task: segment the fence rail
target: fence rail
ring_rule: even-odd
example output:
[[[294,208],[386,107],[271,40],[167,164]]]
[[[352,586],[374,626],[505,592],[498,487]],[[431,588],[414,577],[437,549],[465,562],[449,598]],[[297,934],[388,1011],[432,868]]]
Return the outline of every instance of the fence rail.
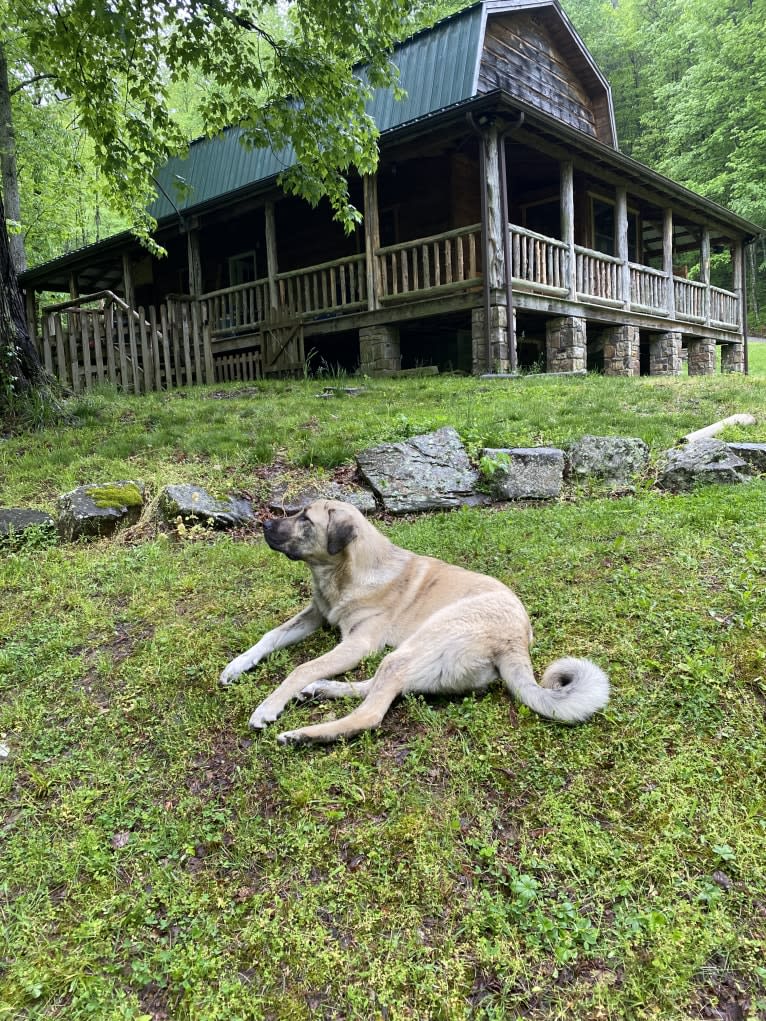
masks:
[[[365,306],[367,301],[365,258],[364,253],[293,271],[277,274],[275,278],[278,290],[280,306],[290,308],[297,316],[355,310]]]

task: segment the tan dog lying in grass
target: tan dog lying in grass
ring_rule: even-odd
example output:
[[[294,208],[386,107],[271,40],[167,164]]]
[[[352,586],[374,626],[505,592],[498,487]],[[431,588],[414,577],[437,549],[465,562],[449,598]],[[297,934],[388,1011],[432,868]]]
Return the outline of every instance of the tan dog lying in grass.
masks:
[[[221,674],[220,683],[225,686],[275,650],[297,643],[327,623],[340,628],[341,642],[329,652],[296,668],[253,712],[249,726],[259,729],[276,720],[293,697],[361,697],[361,705],[344,718],[279,734],[279,742],[329,742],[378,726],[393,701],[404,693],[457,694],[484,688],[498,677],[520,701],[545,717],[571,723],[584,721],[609,701],[609,682],[605,673],[589,660],[566,658],[553,662],[537,685],[529,655],[533,632],[524,606],[515,594],[499,580],[396,547],[350,504],[320,499],[298,514],[264,523],[265,539],[271,548],[308,565],[313,575],[313,602],[294,617],[265,635],[256,645],[232,661]],[[326,680],[356,667],[364,657],[387,646],[392,648],[370,680],[351,682]]]

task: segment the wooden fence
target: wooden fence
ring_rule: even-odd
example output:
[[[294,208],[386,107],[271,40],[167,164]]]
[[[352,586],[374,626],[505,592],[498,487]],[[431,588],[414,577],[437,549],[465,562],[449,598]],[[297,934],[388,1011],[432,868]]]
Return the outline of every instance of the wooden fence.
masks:
[[[136,394],[233,379],[257,379],[263,375],[261,345],[255,336],[248,350],[234,354],[216,354],[212,342],[209,303],[184,297],[170,298],[158,308],[132,309],[111,292],[100,292],[45,308],[42,317],[42,335],[38,341],[42,360],[48,372],[77,394],[104,382]]]

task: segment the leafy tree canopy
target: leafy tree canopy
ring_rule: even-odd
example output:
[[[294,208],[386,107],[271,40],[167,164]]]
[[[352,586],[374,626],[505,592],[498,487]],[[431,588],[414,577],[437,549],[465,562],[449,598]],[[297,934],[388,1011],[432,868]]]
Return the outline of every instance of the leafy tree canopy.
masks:
[[[244,125],[253,144],[280,147],[293,144],[298,162],[285,176],[284,186],[314,202],[326,194],[339,218],[348,225],[360,217],[348,198],[345,173],[353,163],[362,173],[373,170],[377,156],[375,125],[364,111],[370,88],[396,85],[396,70],[389,58],[391,46],[414,26],[423,9],[405,0],[242,0],[63,0],[53,5],[44,0],[0,1],[0,17],[4,38],[12,38],[23,71],[30,79],[42,76],[51,94],[68,97],[73,117],[92,142],[92,160],[108,191],[109,201],[146,233],[153,226],[144,212],[153,194],[153,172],[171,155],[185,151],[189,121],[195,121],[205,135],[215,135],[231,124]],[[204,83],[194,115],[186,123],[173,114],[190,80]],[[365,79],[354,66],[362,60],[368,67]]]

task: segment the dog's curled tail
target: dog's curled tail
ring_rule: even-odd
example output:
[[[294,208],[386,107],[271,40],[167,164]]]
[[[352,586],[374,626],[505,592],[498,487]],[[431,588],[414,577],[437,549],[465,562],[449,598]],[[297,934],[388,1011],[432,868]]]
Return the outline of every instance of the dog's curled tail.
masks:
[[[556,660],[546,670],[539,685],[535,680],[530,661],[508,656],[501,659],[498,664],[499,671],[505,685],[521,702],[541,715],[562,722],[575,723],[585,721],[608,703],[610,687],[607,674],[591,660],[567,657]]]

